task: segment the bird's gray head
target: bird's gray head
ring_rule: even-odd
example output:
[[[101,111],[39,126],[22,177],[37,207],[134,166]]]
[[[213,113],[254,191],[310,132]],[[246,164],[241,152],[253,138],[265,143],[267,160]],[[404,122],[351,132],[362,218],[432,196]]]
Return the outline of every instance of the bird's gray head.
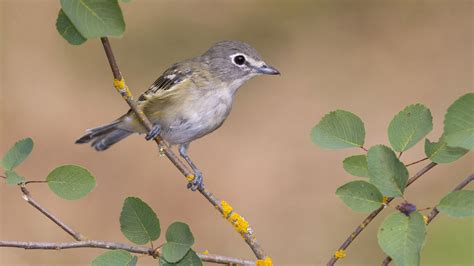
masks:
[[[278,70],[270,66],[264,62],[256,50],[248,44],[240,41],[221,41],[212,46],[209,50],[204,53],[201,57],[209,66],[210,70],[222,80],[229,82],[239,81],[243,82],[257,75],[265,74],[270,75],[276,75],[280,74]]]

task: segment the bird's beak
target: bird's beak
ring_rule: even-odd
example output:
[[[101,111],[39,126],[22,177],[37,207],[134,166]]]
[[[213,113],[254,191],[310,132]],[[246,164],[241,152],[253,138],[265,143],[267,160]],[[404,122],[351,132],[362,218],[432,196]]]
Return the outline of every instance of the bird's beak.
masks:
[[[255,68],[257,72],[261,74],[272,75],[280,75],[280,73],[276,68],[269,66],[265,64],[261,65],[263,66],[257,67]]]

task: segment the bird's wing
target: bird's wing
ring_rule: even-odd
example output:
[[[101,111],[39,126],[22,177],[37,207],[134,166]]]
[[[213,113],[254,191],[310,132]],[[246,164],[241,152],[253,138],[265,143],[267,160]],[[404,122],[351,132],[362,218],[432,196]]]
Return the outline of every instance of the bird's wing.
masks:
[[[157,97],[164,96],[173,90],[181,86],[175,86],[187,79],[192,75],[192,69],[190,66],[183,64],[175,64],[164,72],[150,87],[148,90],[141,94],[138,99],[139,103],[149,100],[152,97]]]
[[[150,120],[153,123],[160,121],[164,123],[165,121],[172,120],[169,116],[175,115],[180,110],[181,105],[185,103],[185,96],[189,95],[188,91],[196,87],[192,77],[194,76],[196,71],[192,71],[197,67],[195,62],[186,61],[173,65],[168,69],[139,97],[137,102],[138,106]],[[134,116],[133,112],[129,112],[126,116]]]

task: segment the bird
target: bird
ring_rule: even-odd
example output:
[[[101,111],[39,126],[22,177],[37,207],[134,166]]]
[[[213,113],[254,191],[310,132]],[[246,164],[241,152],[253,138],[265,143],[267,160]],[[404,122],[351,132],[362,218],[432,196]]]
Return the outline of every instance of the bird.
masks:
[[[247,81],[256,76],[263,75],[281,75],[277,69],[267,64],[253,47],[244,42],[233,40],[219,41],[201,55],[193,58],[181,61],[172,65],[137,99],[137,106],[148,118],[153,125],[149,132],[141,123],[134,112],[130,110],[119,118],[108,124],[86,130],[85,134],[76,140],[76,144],[90,143],[93,148],[98,151],[105,151],[111,146],[134,133],[146,134],[145,139],[150,140],[155,138],[159,135],[171,145],[179,145],[178,151],[180,155],[188,164],[194,172],[194,179],[187,185],[191,190],[202,189],[203,185],[202,173],[187,154],[191,142],[204,136],[219,128],[227,118],[231,110],[237,90]]]

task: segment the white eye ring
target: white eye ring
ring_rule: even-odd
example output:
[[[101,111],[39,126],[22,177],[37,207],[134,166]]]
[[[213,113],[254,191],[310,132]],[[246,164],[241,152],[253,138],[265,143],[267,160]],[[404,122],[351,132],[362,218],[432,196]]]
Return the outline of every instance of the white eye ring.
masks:
[[[244,65],[247,61],[246,57],[244,56],[246,55],[241,54],[237,54],[232,56],[231,55],[232,61],[235,65],[240,66]]]

